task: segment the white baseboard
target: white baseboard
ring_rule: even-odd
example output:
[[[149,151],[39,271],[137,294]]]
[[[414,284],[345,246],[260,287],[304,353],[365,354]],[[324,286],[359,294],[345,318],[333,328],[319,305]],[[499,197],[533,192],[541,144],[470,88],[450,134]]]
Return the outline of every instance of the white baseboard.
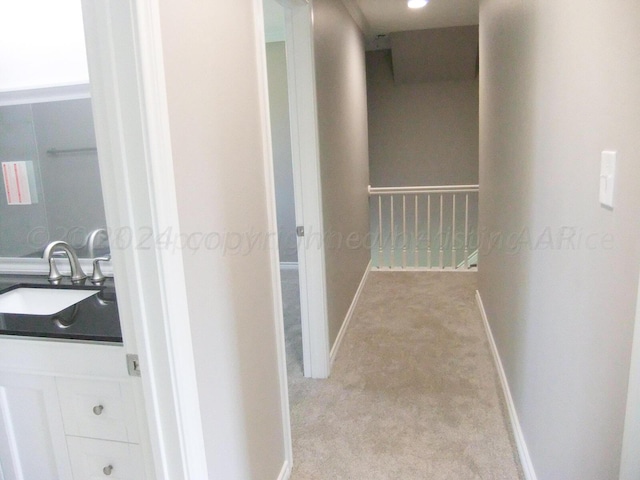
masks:
[[[335,341],[330,353],[330,363],[332,366],[334,362],[342,341],[353,315],[354,311],[367,279],[368,275],[372,268],[371,260],[369,261],[354,297]]]
[[[298,269],[298,262],[280,262],[280,269],[283,270],[294,269]]]
[[[277,476],[277,480],[287,480],[290,478],[291,472],[291,466],[289,462],[290,461],[285,460],[282,467],[281,471],[278,477]]]
[[[479,291],[476,291],[476,300],[483,322],[495,364],[503,391],[518,452],[524,475],[526,480],[537,480],[537,478],[525,440],[521,427],[503,366],[501,360],[484,307]]]

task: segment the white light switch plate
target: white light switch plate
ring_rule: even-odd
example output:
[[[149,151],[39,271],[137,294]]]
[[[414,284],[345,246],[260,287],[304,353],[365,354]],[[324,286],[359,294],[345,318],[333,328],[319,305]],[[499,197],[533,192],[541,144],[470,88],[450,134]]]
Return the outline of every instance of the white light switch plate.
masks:
[[[600,187],[599,198],[601,204],[608,207],[613,208],[613,200],[615,177],[616,162],[617,152],[613,151],[603,151],[601,155]]]

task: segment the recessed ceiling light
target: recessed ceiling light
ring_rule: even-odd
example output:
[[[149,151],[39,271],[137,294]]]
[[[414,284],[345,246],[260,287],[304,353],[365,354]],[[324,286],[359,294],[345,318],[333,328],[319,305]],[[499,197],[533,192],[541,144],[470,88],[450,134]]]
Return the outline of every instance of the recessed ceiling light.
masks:
[[[428,1],[429,0],[408,0],[408,7],[414,9],[422,8],[423,7],[427,5]]]

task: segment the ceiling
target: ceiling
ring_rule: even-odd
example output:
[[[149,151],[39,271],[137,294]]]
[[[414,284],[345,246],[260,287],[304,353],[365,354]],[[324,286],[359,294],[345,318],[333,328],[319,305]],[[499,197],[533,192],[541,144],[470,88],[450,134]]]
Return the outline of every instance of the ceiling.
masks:
[[[366,37],[368,49],[389,48],[387,35],[393,32],[418,30],[456,26],[477,25],[479,21],[479,13],[478,0],[430,0],[426,7],[415,10],[409,9],[405,0],[342,0],[345,5],[364,32]],[[284,40],[284,24],[283,11],[277,0],[264,0],[265,25],[267,41],[273,41]]]
[[[367,36],[382,34],[387,34],[392,32],[444,27],[470,25],[478,25],[478,0],[430,0],[425,8],[413,10],[408,8],[406,0],[346,0],[359,8],[367,22],[366,31]]]

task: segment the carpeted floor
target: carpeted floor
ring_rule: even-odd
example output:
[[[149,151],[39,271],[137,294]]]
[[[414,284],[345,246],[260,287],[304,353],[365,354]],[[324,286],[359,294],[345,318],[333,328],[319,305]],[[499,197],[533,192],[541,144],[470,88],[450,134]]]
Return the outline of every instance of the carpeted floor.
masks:
[[[497,376],[474,297],[476,280],[475,273],[409,273],[371,272],[328,381],[303,379],[296,270],[283,271],[290,401],[294,454],[293,480],[423,480],[514,480],[523,478],[510,432]]]
[[[281,269],[281,280],[283,304],[285,335],[285,343],[287,362],[287,370],[289,382],[294,379],[303,377],[302,335],[300,319],[300,301],[298,275],[298,269]]]

